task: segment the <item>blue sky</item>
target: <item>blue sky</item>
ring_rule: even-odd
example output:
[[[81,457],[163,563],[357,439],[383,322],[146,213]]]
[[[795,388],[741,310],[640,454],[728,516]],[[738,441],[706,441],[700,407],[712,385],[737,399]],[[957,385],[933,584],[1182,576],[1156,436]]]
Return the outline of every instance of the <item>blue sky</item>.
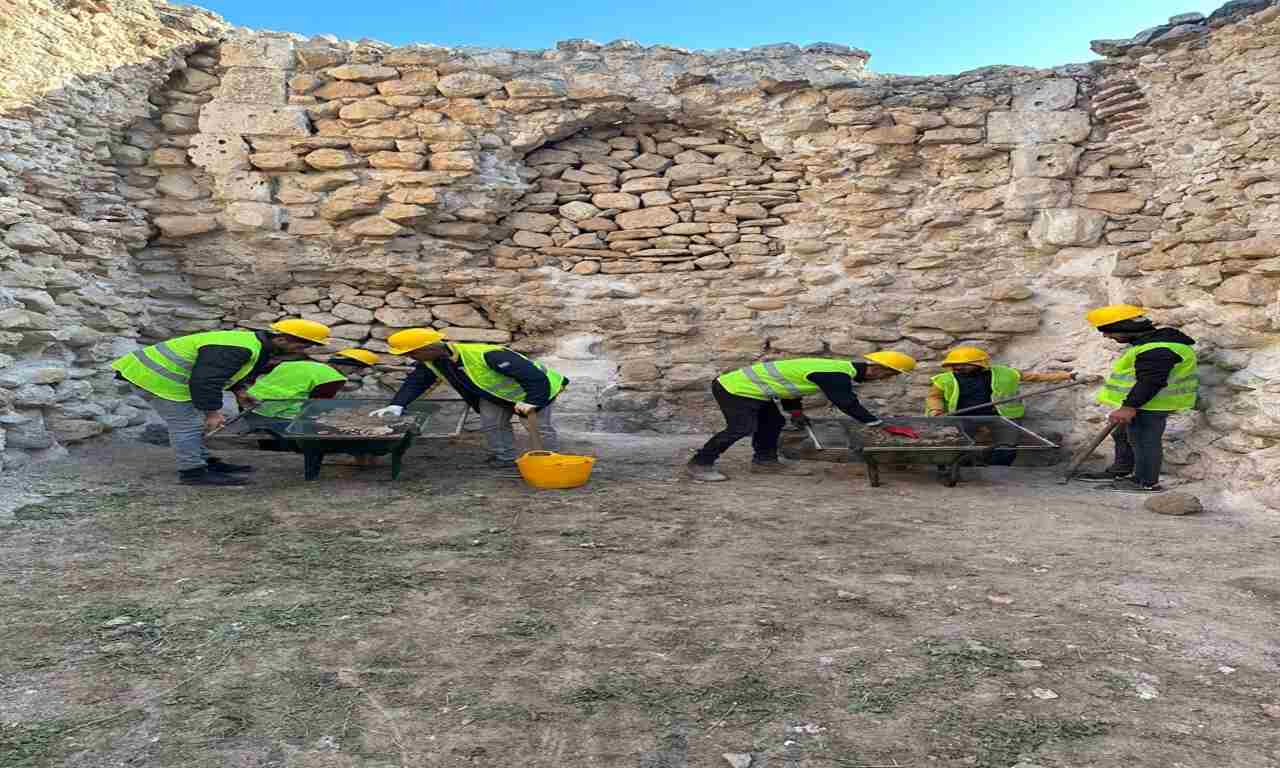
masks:
[[[580,0],[492,0],[486,3],[437,0],[414,11],[409,3],[332,0],[210,0],[200,3],[238,25],[311,34],[331,33],[347,39],[372,38],[399,45],[415,42],[493,47],[544,48],[561,39],[582,37],[604,42],[621,37],[692,48],[746,47],[775,42],[838,42],[871,51],[871,69],[886,73],[915,74],[951,73],[993,64],[1044,66],[1086,61],[1094,57],[1087,47],[1090,39],[1127,37],[1174,14],[1196,11],[1207,14],[1222,3],[1191,0],[1059,0],[1041,3],[1028,0],[911,0],[864,2],[729,0],[713,3],[696,0],[649,0],[635,3],[587,2]]]

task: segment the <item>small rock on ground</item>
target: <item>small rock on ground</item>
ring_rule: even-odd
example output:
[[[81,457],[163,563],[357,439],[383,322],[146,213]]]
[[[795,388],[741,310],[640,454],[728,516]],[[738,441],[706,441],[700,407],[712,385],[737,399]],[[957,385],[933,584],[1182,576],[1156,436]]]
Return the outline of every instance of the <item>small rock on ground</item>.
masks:
[[[1203,507],[1199,499],[1195,496],[1190,494],[1177,492],[1171,492],[1151,497],[1143,503],[1146,510],[1159,514],[1177,516],[1199,513],[1203,511]]]
[[[752,761],[752,756],[748,753],[723,753],[722,756],[733,768],[749,768]]]

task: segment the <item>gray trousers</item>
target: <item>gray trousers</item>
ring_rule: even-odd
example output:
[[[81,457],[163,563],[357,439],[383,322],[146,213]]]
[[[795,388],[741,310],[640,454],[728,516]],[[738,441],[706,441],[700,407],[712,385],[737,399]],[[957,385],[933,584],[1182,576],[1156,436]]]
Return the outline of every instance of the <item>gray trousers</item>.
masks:
[[[152,407],[165,422],[168,429],[171,445],[174,449],[178,471],[203,468],[207,465],[208,452],[204,443],[204,427],[205,413],[196,409],[191,402],[175,402],[152,396],[148,398]]]
[[[492,457],[504,461],[513,461],[517,458],[511,421],[514,410],[511,406],[503,406],[481,398],[480,403],[480,415],[487,448]],[[549,404],[537,413],[538,425],[537,429],[547,450],[556,450],[559,444],[558,435],[553,424],[553,404]]]

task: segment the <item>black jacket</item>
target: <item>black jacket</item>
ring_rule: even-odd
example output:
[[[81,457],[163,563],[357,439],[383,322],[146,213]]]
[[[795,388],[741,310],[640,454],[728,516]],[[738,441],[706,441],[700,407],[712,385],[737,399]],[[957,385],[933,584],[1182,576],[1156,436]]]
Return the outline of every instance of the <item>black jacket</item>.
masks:
[[[552,402],[550,382],[545,373],[524,356],[509,350],[503,349],[486,352],[484,359],[488,367],[516,381],[525,390],[527,403],[541,410]],[[448,383],[474,409],[478,411],[480,400],[486,400],[509,408],[511,403],[495,396],[477,387],[466,375],[460,360],[456,361],[447,358],[435,363]],[[418,363],[395,395],[392,405],[406,406],[428,391],[440,378],[425,364]],[[569,382],[565,379],[562,386],[567,386]]]
[[[200,348],[190,376],[189,385],[193,406],[198,410],[209,412],[221,410],[223,403],[223,392],[227,383],[234,375],[251,357],[250,351],[244,348],[218,345],[208,345]],[[254,368],[237,384],[237,388],[251,382],[267,368],[274,352],[269,335],[262,332],[255,332],[263,347]]]
[[[810,374],[807,378],[819,388],[832,404],[847,415],[864,424],[878,422],[879,418],[867,411],[855,394],[853,384],[864,382],[866,365],[862,363],[852,363],[857,375],[852,378],[845,374],[820,372]],[[802,401],[797,399],[783,399],[782,407],[789,412],[800,411],[803,407]]]
[[[1135,361],[1135,372],[1136,382],[1122,404],[1126,407],[1139,408],[1150,400],[1167,384],[1170,373],[1182,359],[1170,349],[1159,348],[1146,351],[1138,355]],[[1195,340],[1178,330],[1171,328],[1158,328],[1153,331],[1137,338],[1129,343],[1134,346],[1158,342],[1194,345]]]

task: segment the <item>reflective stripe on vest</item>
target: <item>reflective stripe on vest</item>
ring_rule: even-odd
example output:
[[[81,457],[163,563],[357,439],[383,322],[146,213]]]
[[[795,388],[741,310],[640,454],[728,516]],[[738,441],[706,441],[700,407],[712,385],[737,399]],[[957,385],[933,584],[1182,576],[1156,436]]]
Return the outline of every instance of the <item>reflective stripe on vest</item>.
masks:
[[[1136,371],[1136,359],[1142,353],[1155,349],[1169,349],[1181,358],[1170,373],[1166,385],[1146,403],[1138,407],[1142,410],[1161,411],[1179,411],[1192,409],[1196,402],[1199,382],[1197,357],[1191,346],[1177,343],[1158,342],[1134,346],[1118,359],[1096,398],[1099,403],[1116,408],[1123,407],[1124,400],[1137,382]]]
[[[247,395],[262,402],[251,413],[270,418],[291,419],[297,415],[313,389],[324,384],[341,381],[346,382],[346,377],[328,365],[312,361],[293,361],[280,364],[259,378],[248,390]]]
[[[191,401],[189,380],[200,349],[206,346],[226,346],[244,348],[250,352],[249,360],[225,383],[224,388],[228,388],[248,375],[255,367],[261,354],[262,344],[255,333],[248,331],[212,331],[175,338],[135,351],[112,362],[111,367],[132,384],[163,399],[179,402]]]
[[[993,365],[991,369],[991,392],[990,401],[999,400],[1017,396],[1020,383],[1020,372],[1007,366]],[[958,410],[959,396],[959,385],[955,374],[949,371],[932,378],[931,382],[943,392],[946,411],[950,413]],[[1021,418],[1025,415],[1025,405],[1021,402],[1012,402],[995,406],[996,412],[1001,416],[1012,419]]]
[[[486,353],[494,351],[512,351],[499,345],[476,343],[447,343],[448,347],[457,354],[464,374],[476,387],[500,399],[514,403],[525,402],[527,394],[523,388],[516,380],[489,367],[485,359]],[[557,371],[539,362],[525,358],[546,375],[549,383],[550,398],[554,399],[563,389],[565,377]],[[425,363],[442,381],[445,377],[432,363]]]
[[[722,375],[716,381],[731,395],[761,400],[778,399],[796,399],[819,393],[819,387],[807,378],[811,373],[839,373],[847,375],[852,379],[857,375],[853,364],[847,361],[818,358],[799,358],[795,359],[757,363]]]

